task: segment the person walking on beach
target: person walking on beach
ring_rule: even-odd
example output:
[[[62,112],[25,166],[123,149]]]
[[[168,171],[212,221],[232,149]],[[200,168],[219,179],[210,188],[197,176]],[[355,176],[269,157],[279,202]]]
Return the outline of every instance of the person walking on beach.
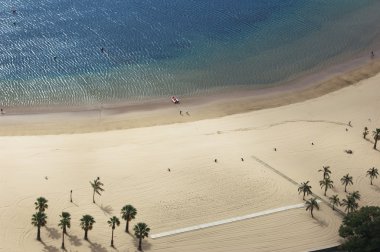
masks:
[[[182,110],[180,110],[180,115],[182,115]]]
[[[72,190],[70,190],[70,202],[72,202]]]
[[[371,58],[374,58],[375,55],[373,51],[371,51]]]

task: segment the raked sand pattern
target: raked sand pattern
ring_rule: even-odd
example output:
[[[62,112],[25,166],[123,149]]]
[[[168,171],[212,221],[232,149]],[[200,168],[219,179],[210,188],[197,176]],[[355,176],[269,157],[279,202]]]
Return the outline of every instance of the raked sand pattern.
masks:
[[[327,194],[338,194],[341,199],[345,197],[344,188],[340,183],[340,178],[348,172],[354,177],[354,185],[348,187],[348,191],[359,190],[362,195],[361,205],[380,205],[380,180],[375,180],[371,187],[365,173],[370,167],[380,167],[380,153],[372,149],[373,143],[362,138],[362,131],[365,125],[371,130],[380,126],[380,85],[380,75],[318,98],[285,106],[212,119],[151,127],[93,133],[28,136],[1,136],[0,173],[0,251],[60,251],[61,232],[57,226],[59,215],[63,210],[72,213],[72,227],[66,240],[67,251],[136,251],[137,242],[134,237],[124,232],[124,222],[115,231],[115,250],[110,247],[111,230],[106,221],[113,215],[120,216],[120,208],[126,204],[133,204],[139,212],[130,225],[143,221],[151,227],[151,234],[158,234],[163,232],[250,214],[281,207],[303,203],[296,186],[250,157],[257,157],[298,183],[309,180],[313,191],[324,198],[318,183],[322,175],[317,171],[324,165],[330,165],[335,188]],[[147,238],[143,243],[144,251],[304,251],[337,245],[340,239],[337,233],[342,217],[322,202],[320,211],[316,211],[314,219],[302,208],[285,211],[259,217],[156,239]],[[34,210],[34,200],[43,195],[49,200],[47,227],[42,229],[42,243],[35,241],[36,229],[29,223]],[[89,233],[89,242],[83,241],[83,231],[79,226],[79,220],[83,214],[92,214],[97,222]],[[105,192],[92,203],[92,194],[89,182],[98,176],[105,185]],[[69,203],[69,191],[73,190],[73,203]],[[344,149],[353,149],[354,155],[345,154]],[[2,123],[7,123],[7,115],[1,117]],[[348,121],[352,121],[352,127],[347,126]],[[67,121],[76,119],[68,117]]]

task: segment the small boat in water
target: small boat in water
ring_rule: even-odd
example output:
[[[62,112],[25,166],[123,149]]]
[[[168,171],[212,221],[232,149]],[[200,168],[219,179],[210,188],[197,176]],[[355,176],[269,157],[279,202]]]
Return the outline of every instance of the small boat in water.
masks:
[[[174,104],[179,104],[179,99],[177,97],[173,96],[172,95],[171,99]]]

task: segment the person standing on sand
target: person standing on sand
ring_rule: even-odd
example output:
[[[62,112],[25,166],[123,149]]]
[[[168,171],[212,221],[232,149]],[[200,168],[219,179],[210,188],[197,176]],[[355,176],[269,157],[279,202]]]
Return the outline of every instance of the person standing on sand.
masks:
[[[70,202],[72,202],[72,189],[70,192]]]

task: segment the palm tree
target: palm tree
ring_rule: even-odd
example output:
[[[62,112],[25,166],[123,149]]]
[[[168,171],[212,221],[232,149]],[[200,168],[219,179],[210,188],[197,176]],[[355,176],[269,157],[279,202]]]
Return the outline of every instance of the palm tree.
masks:
[[[361,195],[360,195],[359,191],[355,191],[351,193],[350,192],[349,197],[355,198],[353,199],[357,200],[360,200],[361,199]]]
[[[46,225],[47,221],[47,217],[45,213],[40,211],[32,215],[31,224],[37,227],[37,240],[40,241],[41,241],[40,232],[40,228]]]
[[[119,219],[115,216],[113,216],[113,218],[112,216],[108,222],[109,225],[112,229],[111,247],[115,246],[114,245],[113,240],[114,242],[113,237],[115,227],[120,225],[120,223]]]
[[[318,172],[323,172],[323,179],[328,178],[329,178],[331,173],[330,168],[330,166],[323,166],[323,169],[318,170]]]
[[[97,179],[93,180],[95,181],[93,182],[90,181],[90,183],[93,189],[93,203],[95,203],[95,193],[98,193],[96,194],[101,195],[101,192],[105,190],[101,187],[105,185],[101,182],[100,183],[100,179],[98,176]]]
[[[378,169],[374,167],[370,169],[366,172],[368,173],[365,175],[370,177],[370,184],[373,185],[372,181],[373,181],[374,178],[377,178],[378,174],[379,176]]]
[[[367,127],[364,127],[363,136],[364,139],[366,139],[366,137],[369,133],[369,131]]]
[[[315,209],[319,210],[319,206],[317,201],[316,198],[312,198],[308,200],[307,200],[305,204],[306,206],[306,211],[310,210],[312,218],[314,218],[313,213],[314,208],[317,208]]]
[[[35,209],[39,211],[40,212],[44,212],[48,207],[47,202],[49,201],[43,197],[39,197],[38,199],[37,197],[35,204],[34,202],[35,206]]]
[[[60,214],[61,219],[58,225],[59,226],[61,226],[64,233],[65,234],[67,234],[66,228],[70,228],[71,226],[71,214],[67,212],[62,212],[61,216]],[[63,220],[65,221],[62,221]]]
[[[62,214],[60,216],[60,222],[58,224],[59,228],[60,226],[62,230],[62,243],[61,248],[64,249],[65,249],[64,241],[64,237],[66,233],[66,228],[70,228],[71,224],[71,217],[70,213],[66,212],[62,212]]]
[[[378,139],[380,138],[380,128],[377,128],[376,131],[373,131],[373,136],[375,141],[374,146],[373,148],[376,149]]]
[[[338,195],[331,195],[333,196],[329,197],[329,200],[333,207],[333,210],[335,210],[335,206],[339,206],[340,205],[340,201]]]
[[[83,215],[83,216],[80,220],[80,224],[81,228],[85,231],[84,238],[86,240],[88,240],[88,235],[87,237],[88,230],[92,230],[93,226],[93,225],[95,222],[94,218],[90,215]]]
[[[344,184],[345,188],[345,192],[347,192],[346,189],[347,185],[349,185],[349,184],[353,185],[353,177],[351,176],[349,176],[349,174],[346,175],[341,178],[341,182],[343,186]]]
[[[349,213],[354,211],[359,207],[357,202],[356,202],[355,198],[351,197],[352,196],[347,196],[346,199],[344,199],[342,200],[342,204],[340,205],[345,206],[345,210],[348,214]]]
[[[131,205],[125,205],[121,210],[121,215],[124,220],[126,220],[126,225],[125,232],[129,233],[129,222],[133,219],[134,219],[137,213],[137,210]]]
[[[331,178],[327,177],[328,178],[325,178],[319,182],[322,189],[324,186],[325,188],[324,196],[326,196],[326,193],[329,188],[333,188],[334,187],[333,185],[333,181],[329,179]]]
[[[301,183],[301,184],[298,189],[299,194],[302,193],[303,193],[303,200],[305,200],[305,195],[307,195],[312,194],[311,189],[312,188],[309,184],[308,186],[309,181],[305,182]]]
[[[135,236],[139,239],[139,243],[138,250],[141,251],[142,251],[142,245],[141,247],[142,242],[142,238],[143,239],[149,235],[150,229],[147,225],[148,224],[142,223],[138,223],[134,226]]]

